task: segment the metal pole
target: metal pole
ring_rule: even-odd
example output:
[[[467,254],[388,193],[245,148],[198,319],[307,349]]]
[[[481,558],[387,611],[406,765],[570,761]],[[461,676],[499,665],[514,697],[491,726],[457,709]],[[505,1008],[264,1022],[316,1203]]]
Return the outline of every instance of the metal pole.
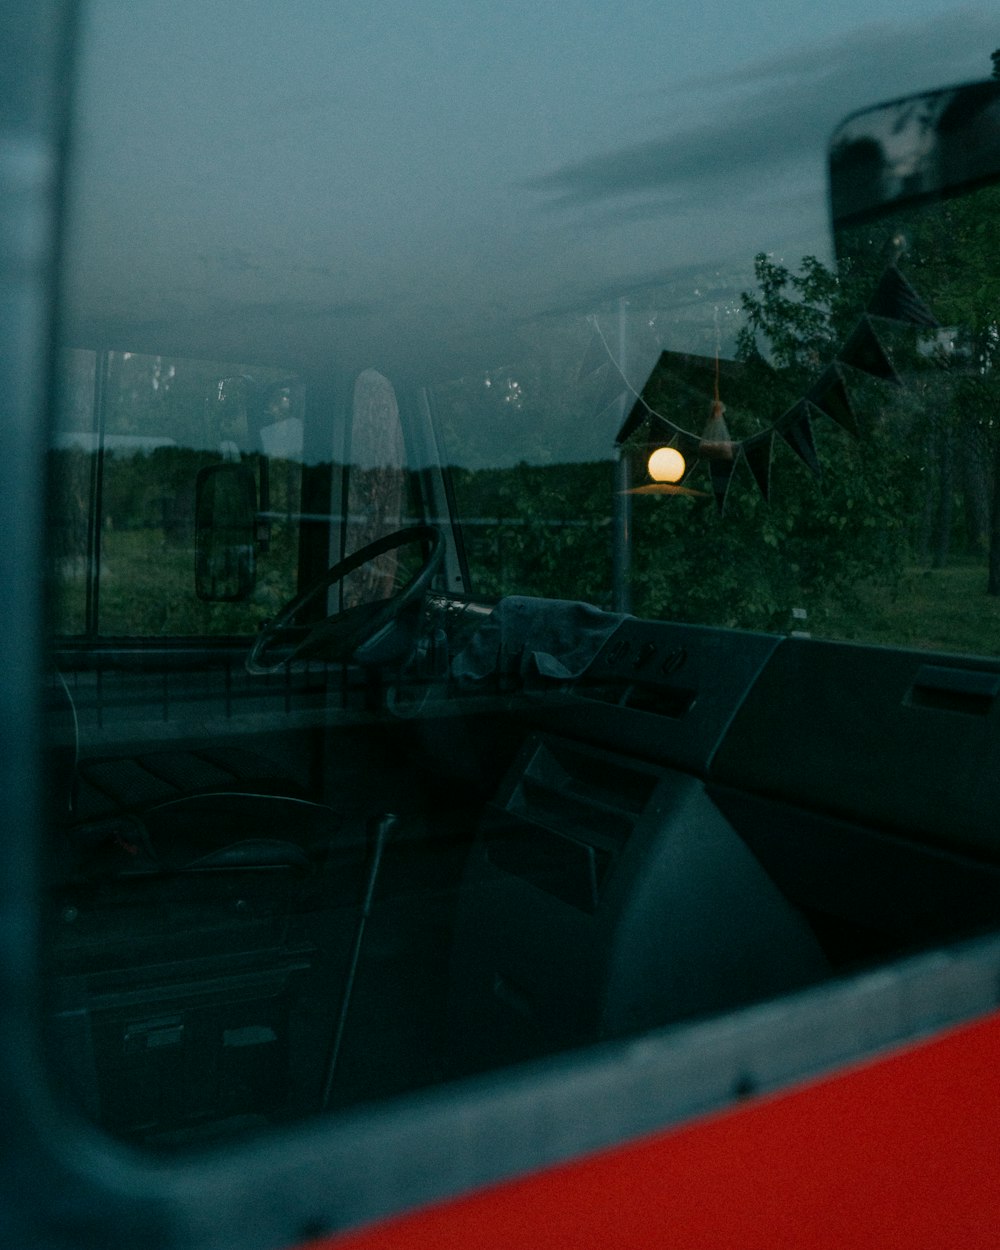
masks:
[[[629,461],[624,450],[619,448],[616,453],[614,476],[612,576],[612,605],[614,612],[631,612],[630,558],[632,498],[628,492],[631,485]],[[618,318],[618,366],[623,376],[627,378],[627,301],[624,297],[619,299]],[[621,397],[618,426],[623,425],[630,398],[624,389]]]
[[[322,1110],[328,1109],[359,963],[367,921],[372,908],[375,887],[386,844],[398,822],[398,817],[388,813],[375,818],[369,829],[370,844],[364,892],[354,936],[337,1019],[326,1064],[326,1071],[320,1106]]]

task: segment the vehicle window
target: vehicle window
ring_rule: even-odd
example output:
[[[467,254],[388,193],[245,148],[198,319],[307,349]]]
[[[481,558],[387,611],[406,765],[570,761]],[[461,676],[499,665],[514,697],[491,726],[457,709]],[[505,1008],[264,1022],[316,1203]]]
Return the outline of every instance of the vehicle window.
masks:
[[[56,626],[59,633],[90,636],[190,636],[246,633],[290,596],[295,586],[301,504],[303,386],[283,371],[118,351],[97,353],[72,349],[65,357],[61,385],[65,400],[52,454],[53,478]],[[254,542],[261,560],[254,591],[241,596],[242,602],[208,602],[199,597],[195,583],[196,489],[199,471],[219,462],[246,464],[255,488]]]
[[[993,655],[996,615],[990,568],[993,458],[990,424],[992,256],[982,255],[994,192],[843,235],[839,259],[761,251],[678,286],[648,289],[621,308],[606,307],[565,319],[556,350],[548,325],[521,351],[520,366],[441,388],[437,398],[447,447],[458,465],[454,487],[474,584],[482,593],[551,593],[611,606],[615,505],[629,516],[627,603],[642,617]],[[889,268],[927,309],[922,328],[869,309]],[[648,458],[663,446],[684,454],[682,477],[672,484],[653,480]],[[618,443],[627,478],[616,479],[608,451]],[[532,452],[545,429],[550,441]]]
[[[678,48],[671,12],[596,4],[575,22],[543,12],[474,6],[150,5],[136,18],[101,0],[83,16],[56,416],[49,443],[49,592],[54,715],[47,907],[49,1052],[63,1096],[113,1136],[150,1151],[188,1150],[552,1056],[732,1013],[1000,923],[984,862],[996,862],[989,748],[998,673],[997,170],[897,201],[861,130],[846,130],[834,144],[834,238],[823,161],[836,123],[875,94],[918,90],[909,70],[825,93],[824,38],[852,42],[855,18],[813,17],[810,36],[753,21],[752,52],[724,38],[728,71],[704,70],[702,19]],[[971,36],[935,69],[974,78],[990,67]],[[904,894],[890,907],[847,887],[875,877]],[[929,908],[921,890],[937,872],[955,875]],[[805,120],[783,94],[801,72]],[[947,785],[927,793],[943,751]]]

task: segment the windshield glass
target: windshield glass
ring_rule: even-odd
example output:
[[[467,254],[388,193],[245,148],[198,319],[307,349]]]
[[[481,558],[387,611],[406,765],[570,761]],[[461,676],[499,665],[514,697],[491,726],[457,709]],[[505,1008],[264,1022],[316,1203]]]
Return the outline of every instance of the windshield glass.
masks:
[[[994,21],[928,0],[902,16],[888,0],[807,13],[781,5],[566,5],[176,3],[135,8],[94,0],[82,16],[49,492],[52,750],[49,1019],[53,1062],[69,1098],[112,1133],[152,1148],[186,1146],[756,1002],[998,920],[990,905],[925,918],[916,903],[887,920],[822,895],[823,867],[774,854],[765,800],[826,820],[980,854],[989,842],[984,782],[954,767],[947,796],[920,799],[941,735],[978,761],[996,696],[1000,561],[996,419],[996,189],[988,184],[878,212],[881,182],[861,160],[864,201],[830,224],[828,143],[842,117],[881,98],[987,73]],[[873,648],[798,648],[821,639],[919,649],[938,658],[872,661]],[[960,732],[896,725],[900,707],[963,717]],[[850,762],[830,769],[820,722]],[[857,721],[886,739],[862,751]]]

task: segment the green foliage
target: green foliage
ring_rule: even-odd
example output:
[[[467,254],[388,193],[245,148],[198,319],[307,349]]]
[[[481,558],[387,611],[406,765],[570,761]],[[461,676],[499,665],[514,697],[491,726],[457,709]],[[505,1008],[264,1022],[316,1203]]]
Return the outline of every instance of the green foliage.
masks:
[[[764,253],[754,259],[755,288],[744,292],[736,361],[725,362],[720,385],[726,420],[736,440],[770,428],[803,395],[853,331],[901,234],[908,240],[902,270],[950,330],[948,355],[934,334],[880,321],[878,331],[906,383],[899,389],[852,371],[847,383],[865,435],[857,441],[823,415],[812,420],[822,474],[818,477],[776,436],[770,501],[765,503],[745,463],[738,464],[724,514],[720,517],[704,465],[688,481],[707,496],[633,496],[631,574],[634,611],[648,617],[778,631],[793,626],[792,609],[805,609],[811,631],[841,637],[883,639],[894,613],[905,613],[907,574],[935,528],[960,537],[969,551],[982,549],[988,524],[971,516],[973,486],[992,494],[995,483],[998,337],[993,298],[992,228],[1000,193],[992,189],[859,228],[840,241],[841,262],[835,270],[808,255],[796,269]],[[559,333],[511,344],[511,365],[438,387],[434,398],[439,431],[454,463],[450,472],[475,592],[488,598],[514,593],[580,599],[610,607],[615,475],[611,458],[600,459],[622,417],[614,404],[596,414],[595,378],[579,369],[588,330],[579,319]],[[246,633],[292,593],[297,564],[296,526],[301,468],[273,461],[271,511],[289,513],[259,565],[257,590],[245,605],[201,604],[193,596],[193,499],[198,468],[217,460],[222,437],[253,463],[251,426],[222,429],[222,411],[205,400],[223,365],[120,356],[108,384],[108,431],[154,439],[167,435],[187,444],[134,453],[105,452],[101,626],[108,633]],[[70,449],[54,454],[53,553],[60,562],[59,596],[65,629],[80,630],[92,456]],[[676,356],[674,370],[655,373],[642,393],[653,409],[696,434],[708,418],[714,386],[710,360]]]
[[[714,499],[640,497],[635,500],[634,525],[637,541],[633,558],[635,609],[639,614],[733,627],[781,630],[789,626],[793,607],[805,609],[811,622],[856,598],[858,585],[870,580],[887,584],[895,579],[905,545],[907,524],[900,505],[906,486],[900,463],[885,464],[889,438],[878,430],[862,446],[831,424],[820,424],[815,431],[824,474],[817,480],[779,439],[775,446],[772,503],[765,502],[745,466],[739,466],[723,516],[719,517]]]
[[[923,405],[912,412],[911,437],[925,451],[923,534],[918,546],[922,560],[939,565],[950,555],[975,556],[990,548],[990,573],[982,580],[991,593],[1000,593],[1000,509],[996,466],[1000,455],[1000,429],[996,419],[1000,398],[1000,320],[997,315],[998,261],[995,239],[1000,202],[1000,186],[985,186],[940,202],[918,205],[843,232],[837,246],[857,270],[875,276],[888,254],[900,254],[899,266],[944,327],[939,333],[927,332],[917,336],[917,351],[902,356],[910,391],[923,397]]]
[[[899,436],[900,422],[896,404],[883,384],[854,387],[857,408],[868,416],[866,437],[860,442],[819,414],[812,425],[823,473],[816,478],[778,435],[775,439],[770,503],[763,499],[746,465],[738,464],[722,516],[713,498],[637,497],[634,502],[634,605],[642,615],[748,628],[783,629],[789,625],[793,607],[805,610],[812,622],[856,599],[865,582],[892,583],[907,560],[912,526],[908,520],[911,464]],[[762,253],[754,259],[759,291],[742,293],[745,321],[738,338],[739,367],[722,378],[721,397],[727,401],[727,385],[739,402],[725,413],[731,434],[736,440],[772,426],[834,357],[864,306],[855,281],[846,281],[814,257],[805,257],[798,273]],[[652,383],[644,396],[653,408],[694,429],[707,418],[711,397],[706,391],[700,416],[683,420],[668,377]],[[710,492],[707,470],[700,470],[687,483]]]
[[[745,362],[760,361],[767,355],[775,368],[803,378],[829,360],[836,351],[838,325],[845,320],[845,303],[850,298],[842,289],[839,276],[813,256],[803,257],[799,275],[763,252],[754,259],[754,274],[760,289],[759,294],[748,291],[740,293],[745,322],[737,335],[737,358]],[[765,339],[767,351],[760,342]]]
[[[901,435],[913,418],[913,397],[893,395],[887,385],[854,379],[851,386],[860,412],[868,416],[866,437],[858,442],[825,417],[813,425],[823,472],[817,480],[779,437],[775,441],[771,503],[764,502],[745,463],[739,465],[721,518],[713,497],[633,496],[631,578],[634,611],[644,616],[750,628],[788,628],[793,608],[805,609],[812,623],[859,604],[865,584],[893,585],[909,558],[916,493],[912,448]],[[516,593],[575,598],[609,605],[614,481],[611,461],[578,464],[525,464],[499,469],[450,469],[476,592],[488,596]],[[754,261],[758,290],[743,293],[744,324],[739,337],[739,361],[722,376],[722,399],[731,402],[725,417],[735,438],[771,427],[829,363],[857,321],[870,292],[864,270],[837,272],[808,256],[796,271],[762,254]],[[654,375],[643,392],[647,402],[679,425],[697,431],[708,417],[712,377]],[[482,403],[498,404],[494,420],[512,426],[529,411],[535,437],[551,432],[526,385],[524,401],[486,391]],[[577,383],[567,364],[564,391],[550,359],[548,384],[539,394],[561,393],[560,414]],[[711,491],[704,467],[689,484]],[[534,377],[527,365],[517,376]]]
[[[476,593],[488,598],[516,594],[579,599],[607,605],[610,591],[611,544],[610,513],[613,486],[612,465],[608,462],[533,466],[523,463],[512,468],[470,470],[454,467],[450,470],[462,524],[464,543]]]
[[[248,600],[237,603],[209,603],[199,600],[194,591],[195,485],[199,468],[219,461],[216,453],[180,447],[166,447],[125,456],[108,450],[104,455],[99,630],[105,636],[249,634],[294,594],[299,532],[293,514],[297,513],[301,466],[280,460],[271,462],[271,511],[280,515],[272,525],[269,550],[258,557],[256,588]],[[79,449],[50,452],[51,502],[50,552],[54,565],[54,625],[57,633],[78,634],[84,631],[90,495],[94,456]]]

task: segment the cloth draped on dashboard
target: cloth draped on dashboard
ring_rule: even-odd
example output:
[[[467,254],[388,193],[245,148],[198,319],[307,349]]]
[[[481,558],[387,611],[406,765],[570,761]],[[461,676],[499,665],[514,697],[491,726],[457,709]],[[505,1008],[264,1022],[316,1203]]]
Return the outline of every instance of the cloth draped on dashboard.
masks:
[[[625,614],[607,612],[583,602],[512,596],[503,599],[452,663],[452,676],[461,686],[478,687],[499,678],[518,676],[526,680],[541,678],[562,681],[578,678],[590,665],[604,644],[626,618]]]

